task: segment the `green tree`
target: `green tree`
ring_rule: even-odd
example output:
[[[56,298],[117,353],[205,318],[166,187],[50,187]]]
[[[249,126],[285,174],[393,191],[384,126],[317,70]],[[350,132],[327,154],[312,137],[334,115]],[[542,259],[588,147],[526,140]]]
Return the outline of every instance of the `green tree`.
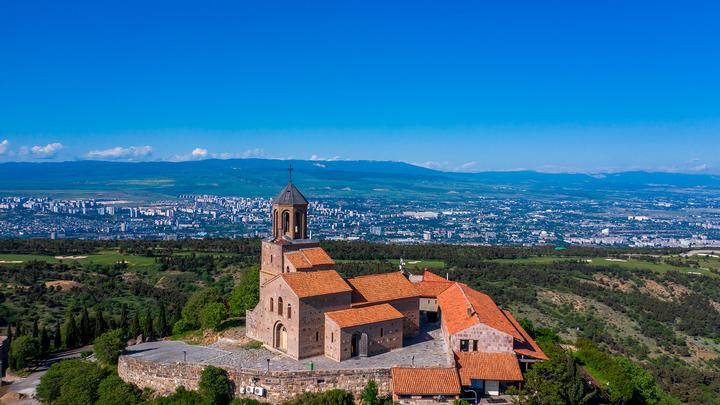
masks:
[[[140,403],[140,391],[134,386],[124,382],[117,374],[112,374],[107,377],[99,384],[97,392],[98,394],[98,399],[95,405],[130,405]]]
[[[35,318],[32,325],[32,337],[36,339],[39,339],[39,323],[37,318]]]
[[[90,317],[86,306],[83,307],[79,321],[79,325],[80,343],[84,345],[90,342],[92,334],[91,330],[90,321]]]
[[[374,379],[369,379],[365,386],[363,391],[361,394],[361,404],[366,405],[379,405],[380,401],[378,399],[378,390],[377,385]]]
[[[48,334],[47,329],[44,327],[41,329],[39,343],[40,341],[40,352],[42,355],[46,355],[50,350],[50,344],[51,344],[49,335]]]
[[[136,310],[130,323],[129,330],[130,335],[132,338],[136,338],[141,333],[139,315],[139,310]]]
[[[199,384],[199,393],[208,400],[211,404],[226,405],[232,397],[232,385],[227,373],[224,369],[212,366],[207,366],[202,372]]]
[[[122,331],[118,329],[110,331],[103,334],[95,340],[93,349],[96,356],[99,361],[104,364],[117,364],[118,358],[122,353],[126,347],[126,343],[122,335]]]
[[[82,360],[75,359],[63,361],[53,364],[41,378],[35,394],[43,403],[50,403],[58,405],[94,404],[98,397],[98,388],[102,380],[107,376],[108,372],[97,364]]]
[[[145,316],[143,319],[143,335],[148,338],[152,338],[155,336],[153,324],[153,317],[150,309],[148,308],[146,312]]]
[[[59,350],[62,346],[62,338],[60,326],[60,323],[56,323],[53,335],[53,350]]]
[[[206,398],[195,391],[190,391],[181,386],[180,385],[172,395],[157,398],[151,403],[154,405],[215,405]]]
[[[120,328],[123,332],[125,338],[129,338],[131,334],[129,333],[128,326],[128,319],[127,306],[124,304],[121,305],[120,317],[118,323],[118,328]]]
[[[96,338],[103,334],[107,329],[107,324],[104,317],[102,310],[99,308],[96,309],[95,323],[94,338]]]
[[[259,269],[256,265],[245,272],[239,283],[235,287],[232,291],[228,301],[230,308],[230,312],[232,316],[245,316],[245,312],[254,308],[257,304],[259,300]]]
[[[196,328],[201,326],[201,314],[202,310],[207,304],[212,303],[221,302],[221,297],[218,291],[213,288],[204,288],[194,293],[188,300],[182,310],[182,318],[190,325]]]
[[[159,337],[167,336],[168,332],[168,323],[167,319],[165,306],[162,300],[159,304],[159,307],[157,323],[157,329]]]
[[[201,326],[206,329],[215,329],[218,325],[227,318],[227,314],[226,309],[224,304],[220,303],[211,303],[206,305],[203,309],[201,313]]]
[[[10,347],[9,362],[10,367],[14,370],[22,370],[28,367],[38,354],[39,352],[39,344],[38,339],[31,337],[33,336],[23,335],[25,336],[20,336],[14,339]]]
[[[75,320],[75,318],[71,312],[67,312],[63,327],[63,343],[66,348],[73,348],[77,346],[80,342],[80,338],[78,329]]]

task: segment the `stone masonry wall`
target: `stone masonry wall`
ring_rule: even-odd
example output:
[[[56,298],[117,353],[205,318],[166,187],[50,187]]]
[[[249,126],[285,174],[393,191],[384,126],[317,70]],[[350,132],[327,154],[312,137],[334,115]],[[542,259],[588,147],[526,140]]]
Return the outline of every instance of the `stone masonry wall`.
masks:
[[[331,389],[341,389],[350,391],[358,400],[367,381],[372,378],[377,382],[379,394],[391,394],[390,369],[340,370],[290,371],[273,371],[269,372],[225,368],[234,384],[236,397],[253,398],[277,404],[288,400],[304,392],[324,392]],[[167,364],[143,361],[127,356],[120,356],[117,373],[125,381],[142,388],[149,388],[162,395],[171,394],[179,385],[189,389],[197,389],[200,376],[205,365],[181,363]],[[240,394],[240,388],[248,386],[264,387],[267,393],[263,399],[252,395]]]

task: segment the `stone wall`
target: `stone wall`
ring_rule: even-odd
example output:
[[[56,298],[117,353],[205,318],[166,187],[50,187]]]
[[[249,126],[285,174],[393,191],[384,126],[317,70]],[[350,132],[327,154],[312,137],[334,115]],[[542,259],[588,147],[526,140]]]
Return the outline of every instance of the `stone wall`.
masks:
[[[377,382],[379,394],[389,394],[391,390],[390,369],[292,371],[276,371],[266,372],[225,368],[234,384],[236,396],[252,398],[273,403],[278,403],[289,400],[304,392],[324,392],[331,389],[342,389],[351,392],[358,400],[367,381],[372,378]],[[162,396],[174,392],[177,387],[182,386],[188,389],[197,389],[200,376],[205,365],[182,363],[165,364],[143,361],[127,356],[120,356],[117,373],[125,381],[142,388],[150,388]],[[240,394],[240,389],[248,386],[255,386],[265,388],[266,394],[264,398],[251,395]]]

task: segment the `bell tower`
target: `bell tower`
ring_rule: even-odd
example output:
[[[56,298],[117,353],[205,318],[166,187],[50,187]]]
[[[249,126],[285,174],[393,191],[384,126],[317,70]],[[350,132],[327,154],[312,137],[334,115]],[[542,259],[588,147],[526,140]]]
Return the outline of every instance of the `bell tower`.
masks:
[[[292,182],[292,166],[288,168],[289,174],[289,182],[273,201],[272,206],[272,240],[284,239],[289,240],[307,239],[307,221],[308,201]]]

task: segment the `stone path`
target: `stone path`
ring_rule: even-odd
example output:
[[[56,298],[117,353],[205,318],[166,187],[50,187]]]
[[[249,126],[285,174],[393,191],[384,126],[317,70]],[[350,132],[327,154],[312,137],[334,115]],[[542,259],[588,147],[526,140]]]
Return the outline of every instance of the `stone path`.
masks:
[[[148,342],[129,347],[125,354],[146,361],[165,363],[200,363],[252,370],[266,370],[268,366],[267,358],[271,360],[269,366],[272,371],[286,371],[309,370],[311,362],[315,370],[330,369],[362,369],[389,368],[399,366],[416,366],[420,367],[441,366],[451,366],[448,362],[448,351],[443,339],[441,330],[435,325],[422,325],[419,336],[405,340],[403,348],[367,358],[355,358],[341,362],[336,362],[323,356],[314,357],[297,361],[266,349],[249,349],[225,350],[211,346],[189,345],[183,342],[171,341]]]

